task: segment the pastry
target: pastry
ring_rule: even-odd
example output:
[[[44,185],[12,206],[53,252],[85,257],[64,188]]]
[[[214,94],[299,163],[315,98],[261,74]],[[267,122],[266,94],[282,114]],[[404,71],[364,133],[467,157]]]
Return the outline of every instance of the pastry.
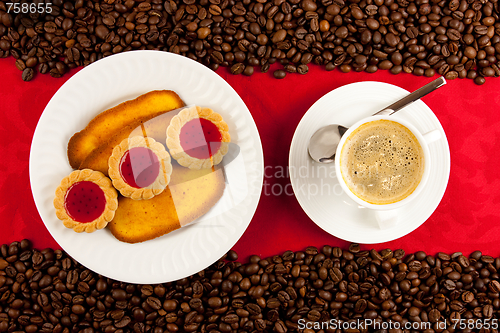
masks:
[[[169,154],[161,143],[157,142],[151,138],[140,136],[133,137],[124,139],[119,145],[115,146],[110,157],[108,162],[109,166],[108,173],[112,181],[114,187],[124,196],[136,200],[149,199],[161,193],[169,183],[172,170],[171,159]]]
[[[208,212],[219,200],[223,195],[225,184],[223,170],[219,168],[212,172],[212,170],[191,170],[173,162],[172,178],[168,187],[160,194],[149,200],[139,201],[124,197],[119,197],[119,207],[114,218],[108,225],[109,230],[120,241],[131,243],[136,243],[153,239],[180,228],[192,222]]]
[[[192,222],[208,212],[222,197],[225,186],[225,181],[222,169],[218,167],[196,170],[192,170],[179,165],[175,160],[171,160],[172,171],[168,185],[161,193],[148,200],[136,200],[123,196],[118,196],[118,207],[112,220],[108,223],[108,227],[111,232],[118,240],[130,243],[136,243],[146,241],[168,233]],[[147,141],[153,140],[157,143],[165,143],[167,138],[167,129],[173,118],[182,111],[177,107],[172,110],[167,110],[151,115],[139,117],[116,130],[102,135],[94,142],[97,147],[80,155],[83,159],[79,165],[80,169],[90,168],[106,174],[110,173],[109,161],[115,147],[130,137],[138,136]],[[227,133],[227,126],[220,116],[213,115],[212,120],[218,123]],[[130,103],[123,106],[131,110],[138,105]],[[229,133],[225,137],[229,143]],[[179,105],[185,105],[180,100]],[[110,119],[112,115],[104,116]]]
[[[158,114],[184,106],[183,102],[175,92],[167,90],[147,92],[133,100],[127,101],[116,106],[101,113],[91,120],[85,129],[73,135],[69,142],[67,151],[69,163],[72,168],[77,169],[89,154],[95,149],[129,124],[133,123],[139,120],[153,117]]]
[[[223,157],[228,151],[228,145],[230,138],[227,125],[221,115],[208,108],[203,108],[198,106],[194,106],[182,110],[173,118],[167,129],[167,138],[166,143],[172,157],[181,165],[193,169],[209,168],[220,163]]]
[[[99,171],[107,175],[108,173],[108,160],[112,153],[114,147],[120,144],[125,139],[133,136],[140,135],[153,138],[158,142],[164,143],[166,140],[166,129],[172,118],[181,110],[177,109],[176,110],[168,111],[151,118],[141,119],[133,123],[128,125],[104,142],[90,153],[80,165],[79,169],[88,168]]]
[[[107,226],[108,222],[112,220],[118,207],[117,192],[112,186],[110,179],[100,172],[87,169],[74,171],[68,176],[63,179],[56,191],[56,195],[53,203],[56,210],[56,215],[63,223],[67,228],[71,228],[76,232],[85,232],[90,233]]]

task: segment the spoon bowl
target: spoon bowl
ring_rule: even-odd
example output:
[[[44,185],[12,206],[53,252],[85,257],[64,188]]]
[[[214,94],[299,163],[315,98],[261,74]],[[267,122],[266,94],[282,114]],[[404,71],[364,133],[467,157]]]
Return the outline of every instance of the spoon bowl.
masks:
[[[330,124],[319,129],[311,136],[308,147],[309,156],[316,162],[325,164],[334,162],[336,150],[341,138],[348,128],[337,124]],[[391,115],[431,92],[446,84],[446,79],[442,76],[429,83],[376,113],[373,115]]]
[[[328,125],[321,128],[316,131],[311,138],[310,142],[314,142],[314,144],[310,144],[308,149],[310,157],[314,160],[320,163],[325,163],[325,164],[334,162],[335,158],[336,149],[340,140],[342,135],[349,129],[341,125],[334,124]]]

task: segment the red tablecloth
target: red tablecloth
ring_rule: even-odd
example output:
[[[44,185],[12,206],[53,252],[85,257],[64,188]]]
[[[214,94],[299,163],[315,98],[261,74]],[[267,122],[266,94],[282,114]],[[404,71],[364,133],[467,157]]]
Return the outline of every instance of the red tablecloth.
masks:
[[[500,256],[500,180],[499,176],[500,164],[500,93],[500,79],[491,78],[482,86],[477,86],[469,79],[451,81],[444,87],[423,99],[435,113],[443,126],[449,142],[451,153],[451,173],[446,193],[434,214],[418,229],[406,236],[391,242],[373,245],[363,245],[364,249],[402,248],[408,252],[423,250],[428,253],[461,251],[466,254],[478,249],[489,255]],[[57,80],[47,75],[38,75],[32,82],[23,82],[12,58],[0,59],[0,157],[0,245],[28,237],[37,248],[59,247],[45,227],[36,209],[30,187],[28,165],[31,140],[39,118],[51,97],[74,71]],[[272,78],[272,69],[268,74],[257,73],[250,77],[231,75],[223,68],[217,71],[240,95],[253,115],[262,139],[265,166],[286,167],[288,163],[288,152],[295,129],[303,115],[314,102],[329,91],[346,84],[362,81],[380,81],[390,83],[412,91],[432,80],[407,74],[393,75],[384,70],[374,74],[330,72],[312,65],[307,75],[289,74],[283,81]],[[324,232],[303,212],[295,197],[284,194],[280,196],[263,194],[252,222],[234,248],[243,260],[253,253],[265,256],[280,254],[286,250],[299,251],[310,245],[321,246],[326,244],[347,247],[348,243]],[[286,186],[290,179],[267,177],[263,180],[268,187],[276,183]]]

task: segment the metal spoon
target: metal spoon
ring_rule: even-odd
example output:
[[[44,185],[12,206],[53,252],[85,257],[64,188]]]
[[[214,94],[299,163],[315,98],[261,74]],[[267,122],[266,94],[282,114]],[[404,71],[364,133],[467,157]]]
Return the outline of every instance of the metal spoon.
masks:
[[[309,142],[308,151],[311,158],[315,161],[321,163],[329,163],[334,162],[336,150],[342,135],[349,129],[341,125],[335,124],[331,124],[318,129],[311,137]],[[429,93],[446,84],[446,79],[442,76],[429,83],[376,113],[373,115],[391,115],[415,101],[418,100]]]

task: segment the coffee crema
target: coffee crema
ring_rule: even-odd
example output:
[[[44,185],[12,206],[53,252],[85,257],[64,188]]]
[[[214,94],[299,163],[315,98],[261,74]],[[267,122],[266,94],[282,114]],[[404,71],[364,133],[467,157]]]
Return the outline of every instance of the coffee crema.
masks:
[[[409,129],[397,122],[383,119],[365,123],[352,132],[346,140],[342,148],[340,156],[340,170],[347,187],[359,198],[369,203],[381,205],[394,203],[402,200],[414,192],[422,178],[424,170],[424,152],[419,142],[415,136]]]

